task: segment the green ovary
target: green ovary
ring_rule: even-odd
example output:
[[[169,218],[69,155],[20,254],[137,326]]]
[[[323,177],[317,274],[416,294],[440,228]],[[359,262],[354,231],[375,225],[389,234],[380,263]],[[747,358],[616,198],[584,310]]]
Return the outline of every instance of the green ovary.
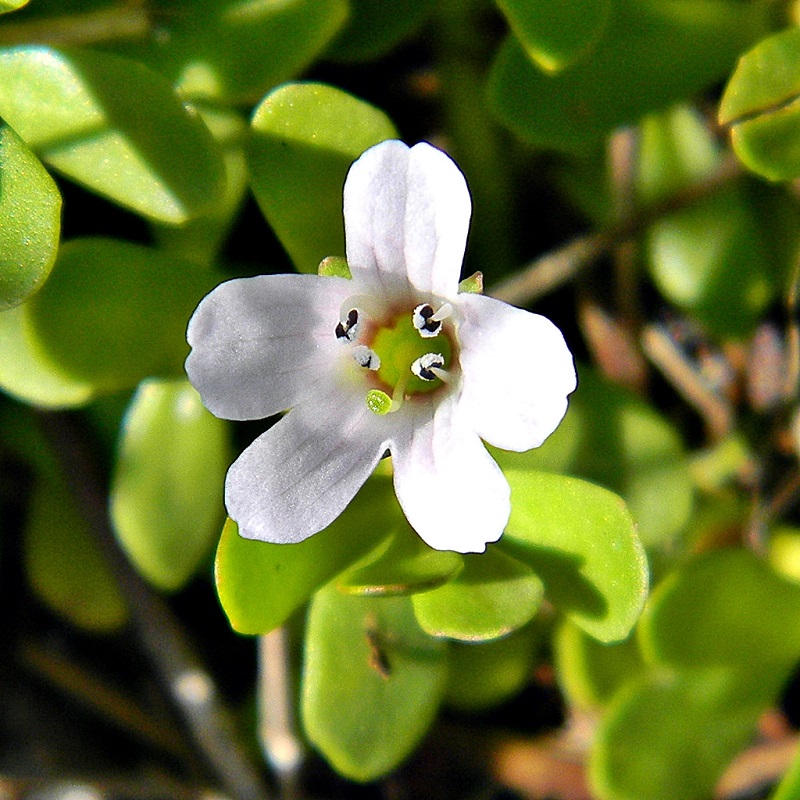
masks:
[[[408,313],[399,317],[393,327],[380,328],[370,347],[380,358],[381,366],[377,373],[378,379],[384,384],[393,389],[403,382],[407,382],[404,394],[408,395],[431,392],[441,387],[442,383],[438,378],[432,381],[424,380],[411,373],[411,364],[419,358],[429,353],[441,354],[444,360],[444,368],[449,370],[452,350],[451,342],[446,333],[442,331],[437,337],[423,338],[413,326],[412,315]]]

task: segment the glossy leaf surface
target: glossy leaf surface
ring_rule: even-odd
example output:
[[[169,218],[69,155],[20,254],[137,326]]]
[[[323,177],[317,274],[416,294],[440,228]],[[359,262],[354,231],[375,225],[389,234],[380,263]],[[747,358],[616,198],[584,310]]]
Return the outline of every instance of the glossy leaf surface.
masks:
[[[59,242],[61,198],[55,183],[39,161],[15,132],[0,120],[0,247],[0,312],[21,304],[40,287],[46,279],[55,260]]]
[[[493,547],[489,547],[485,553],[463,555],[464,567],[457,576],[439,588],[413,595],[412,600],[415,614],[422,628],[432,636],[472,642],[487,641],[501,637],[529,622],[538,610],[543,591],[542,583],[530,568]]]
[[[310,740],[342,775],[358,781],[369,781],[387,773],[404,759],[418,743],[435,716],[443,694],[447,674],[444,645],[424,633],[417,624],[409,598],[373,598],[344,595],[331,585],[314,596],[308,616],[301,708],[304,727]]]
[[[73,240],[62,247],[50,278],[31,302],[30,319],[31,331],[48,355],[64,372],[103,391],[136,386],[143,378],[153,375],[183,375],[183,360],[189,352],[185,337],[186,324],[199,301],[220,279],[150,248],[115,240],[98,238]]]
[[[393,489],[389,478],[374,475],[361,490],[342,515],[323,531],[298,544],[274,544],[245,539],[239,535],[237,527],[230,519],[226,522],[216,555],[215,578],[220,601],[234,629],[243,634],[261,634],[276,628],[309,599],[313,592],[348,567],[370,555],[377,557],[388,545],[388,538],[394,530],[394,521],[386,519],[385,511],[393,499]]]
[[[223,187],[223,169],[219,151],[202,120],[180,102],[167,80],[137,62],[106,54],[75,50],[62,51],[41,47],[23,47],[0,52],[0,114],[47,164],[90,189],[149,218],[173,224],[184,222],[219,201]]]
[[[314,273],[323,257],[344,255],[344,242],[342,208],[342,190],[347,172],[352,162],[372,145],[396,135],[392,122],[376,108],[340,90],[320,84],[300,83],[283,86],[267,96],[254,112],[249,155],[253,191],[264,214],[299,271]]]
[[[627,636],[638,617],[646,597],[648,580],[647,563],[632,519],[622,499],[606,489],[580,480],[552,474],[505,470],[512,492],[512,512],[506,531],[500,541],[501,548],[532,568],[544,584],[546,597],[563,613],[593,637],[606,642],[619,640]]]
[[[213,416],[204,408],[196,391],[184,380],[170,381],[151,379],[142,383],[133,398],[124,418],[110,493],[111,518],[120,544],[139,572],[159,589],[170,591],[178,589],[194,574],[210,551],[223,517],[223,486],[225,473],[230,460],[226,423]]]
[[[557,0],[553,2],[527,2],[523,0],[498,0],[498,4],[508,20],[512,30],[525,49],[530,58],[544,70],[555,73],[567,67],[593,46],[601,36],[611,10],[611,0],[584,0],[580,4],[569,0]]]

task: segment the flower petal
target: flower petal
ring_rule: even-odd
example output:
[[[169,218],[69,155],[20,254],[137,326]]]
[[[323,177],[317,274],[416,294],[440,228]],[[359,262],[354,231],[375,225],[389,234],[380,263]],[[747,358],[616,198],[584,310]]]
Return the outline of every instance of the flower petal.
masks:
[[[487,543],[495,541],[501,536],[510,515],[510,489],[502,473],[477,436],[464,425],[456,411],[458,401],[455,397],[444,400],[426,420],[420,415],[406,435],[391,445],[395,490],[406,517],[423,540],[434,549],[462,552],[483,552]]]
[[[393,140],[384,142],[368,150],[351,167],[344,188],[344,211],[347,257],[352,273],[392,293],[403,291],[409,281],[417,290],[447,298],[455,297],[462,264],[471,212],[471,202],[465,179],[456,165],[446,154],[424,142],[410,148],[401,142]]]
[[[385,428],[379,417],[368,410],[363,399],[353,396],[340,387],[334,388],[294,408],[245,450],[228,471],[225,489],[226,508],[244,537],[276,543],[296,543],[305,539],[329,525],[345,508],[372,472],[386,449]]]
[[[191,382],[200,393],[204,404],[215,416],[236,420],[263,418],[284,410],[310,397],[319,390],[319,382],[331,374],[341,352],[335,333],[341,305],[353,291],[352,283],[346,279],[308,275],[269,275],[228,281],[219,286],[203,299],[190,320],[186,337],[193,349],[186,362],[186,371]]]
[[[537,447],[555,430],[567,410],[567,395],[576,388],[576,375],[572,356],[559,329],[546,318],[514,307],[493,298],[471,294],[461,294],[458,301],[463,317],[459,332],[461,348],[460,358],[463,375],[461,406],[479,435],[491,444],[504,449],[522,451]]]

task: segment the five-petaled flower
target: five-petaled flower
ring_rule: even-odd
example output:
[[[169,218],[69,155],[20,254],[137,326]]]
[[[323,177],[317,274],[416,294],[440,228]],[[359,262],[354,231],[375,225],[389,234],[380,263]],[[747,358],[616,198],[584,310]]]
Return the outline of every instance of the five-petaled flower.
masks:
[[[203,299],[189,323],[187,374],[211,412],[231,420],[259,419],[290,409],[286,415],[248,447],[229,469],[225,490],[226,507],[244,537],[279,543],[297,543],[328,526],[345,508],[388,450],[391,455],[396,496],[411,526],[433,548],[477,553],[501,536],[510,514],[509,484],[481,440],[503,449],[522,451],[539,446],[561,421],[577,382],[572,357],[559,330],[545,318],[482,295],[457,291],[472,206],[464,177],[448,155],[425,143],[410,148],[398,141],[386,141],[368,150],[351,166],[344,188],[346,255],[352,278],[300,274],[272,275],[226,281]]]

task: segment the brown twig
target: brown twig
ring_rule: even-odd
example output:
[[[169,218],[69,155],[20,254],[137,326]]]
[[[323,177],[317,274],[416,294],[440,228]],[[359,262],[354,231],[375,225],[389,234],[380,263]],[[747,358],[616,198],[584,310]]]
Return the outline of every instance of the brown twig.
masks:
[[[742,174],[742,168],[732,156],[722,163],[718,170],[707,178],[692,185],[665,200],[640,209],[606,230],[581,235],[559,248],[549,252],[531,262],[515,274],[493,287],[488,293],[497,298],[518,305],[525,305],[565,284],[616,246],[640,234],[656,221],[670,213],[692,205],[714,194],[717,190]]]

